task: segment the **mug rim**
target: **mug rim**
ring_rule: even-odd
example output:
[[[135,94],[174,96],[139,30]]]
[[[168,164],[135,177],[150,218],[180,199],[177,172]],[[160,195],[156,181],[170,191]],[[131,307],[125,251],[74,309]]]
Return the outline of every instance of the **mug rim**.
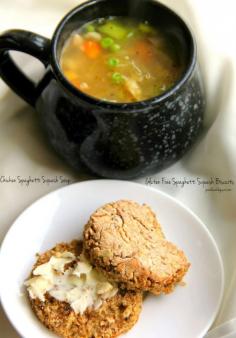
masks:
[[[51,66],[58,81],[74,95],[79,99],[97,107],[117,110],[118,109],[124,109],[129,108],[129,111],[142,109],[165,102],[172,96],[182,87],[185,85],[191,76],[195,68],[197,60],[197,48],[195,39],[191,29],[182,17],[169,7],[161,3],[157,0],[147,0],[151,3],[163,8],[179,20],[181,24],[189,35],[191,43],[191,48],[190,61],[187,65],[185,70],[177,82],[175,82],[174,86],[169,89],[161,95],[155,96],[145,100],[134,102],[114,102],[103,100],[85,93],[74,86],[64,75],[61,69],[57,55],[57,48],[61,33],[66,23],[77,13],[90,6],[94,6],[99,3],[109,1],[107,0],[89,0],[75,7],[64,16],[58,24],[54,32],[51,43],[51,49],[52,53]]]

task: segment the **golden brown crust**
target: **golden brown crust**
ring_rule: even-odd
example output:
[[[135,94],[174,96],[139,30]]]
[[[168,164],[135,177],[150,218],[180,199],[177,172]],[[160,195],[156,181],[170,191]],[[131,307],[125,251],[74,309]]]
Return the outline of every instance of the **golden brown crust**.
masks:
[[[121,200],[116,202],[107,204],[96,211],[92,214],[84,230],[84,244],[85,252],[91,262],[111,280],[121,283],[123,287],[135,290],[150,291],[155,294],[166,293],[171,292],[176,284],[181,281],[190,265],[187,260],[185,254],[174,245],[166,240],[154,213],[147,205],[141,205],[132,201]]]
[[[119,292],[113,297],[105,301],[97,310],[91,309],[87,309],[83,315],[77,314],[73,311],[68,303],[59,301],[47,294],[45,297],[45,302],[43,302],[38,299],[29,299],[33,310],[41,322],[49,329],[61,337],[68,338],[113,338],[117,337],[121,334],[127,332],[137,321],[141,310],[142,302],[142,292],[135,292],[119,289]],[[69,251],[78,255],[81,253],[82,247],[82,242],[74,241],[68,244],[64,243],[59,244],[54,248],[37,257],[38,259],[33,269],[39,265],[47,262],[51,256],[56,254],[58,252]]]

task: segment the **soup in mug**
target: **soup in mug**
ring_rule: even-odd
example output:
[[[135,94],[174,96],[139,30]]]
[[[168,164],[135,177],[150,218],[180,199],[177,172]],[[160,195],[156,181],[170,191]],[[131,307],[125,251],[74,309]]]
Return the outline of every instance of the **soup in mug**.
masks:
[[[100,19],[88,23],[72,33],[66,42],[61,53],[60,64],[65,77],[77,88],[83,92],[91,96],[99,99],[117,103],[126,103],[146,100],[162,94],[172,87],[181,76],[184,69],[184,63],[178,52],[173,46],[171,42],[158,28],[154,27],[148,23],[125,17],[111,17]]]

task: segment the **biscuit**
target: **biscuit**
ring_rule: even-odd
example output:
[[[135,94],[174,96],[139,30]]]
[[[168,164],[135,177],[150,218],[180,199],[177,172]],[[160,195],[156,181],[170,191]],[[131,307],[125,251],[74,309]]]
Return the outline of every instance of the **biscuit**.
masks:
[[[98,209],[92,214],[84,230],[84,243],[85,253],[90,260],[98,269],[104,273],[109,280],[118,282],[123,287],[133,290],[149,291],[155,294],[166,293],[171,292],[176,284],[180,282],[190,266],[183,251],[179,250],[175,245],[167,241],[153,211],[146,205],[141,205],[132,201],[122,200],[113,203],[109,203]]]
[[[47,293],[45,296],[45,301],[41,301],[39,298],[33,299],[29,297],[32,308],[39,320],[49,329],[61,337],[68,338],[113,338],[118,336],[123,333],[127,332],[137,321],[141,310],[142,302],[142,293],[120,289],[119,289],[115,296],[104,301],[102,305],[96,310],[93,308],[89,308],[81,315],[74,312],[68,303],[57,300]],[[38,266],[49,261],[50,257],[59,252],[69,251],[77,256],[82,252],[82,242],[74,241],[68,244],[64,243],[59,244],[54,248],[41,255],[39,255],[36,263],[34,266],[32,271]]]

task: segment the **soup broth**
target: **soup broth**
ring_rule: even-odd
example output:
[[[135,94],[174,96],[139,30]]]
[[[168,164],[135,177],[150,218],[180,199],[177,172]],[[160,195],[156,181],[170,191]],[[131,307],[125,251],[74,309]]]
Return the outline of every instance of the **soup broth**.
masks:
[[[172,87],[182,74],[184,67],[183,61],[176,50],[168,39],[159,29],[152,26],[146,21],[142,22],[134,19],[122,17],[110,17],[90,22],[79,29],[73,32],[65,44],[62,51],[60,61],[61,68],[66,78],[78,89],[91,96],[107,101],[121,103],[133,102],[145,100],[162,94]]]

